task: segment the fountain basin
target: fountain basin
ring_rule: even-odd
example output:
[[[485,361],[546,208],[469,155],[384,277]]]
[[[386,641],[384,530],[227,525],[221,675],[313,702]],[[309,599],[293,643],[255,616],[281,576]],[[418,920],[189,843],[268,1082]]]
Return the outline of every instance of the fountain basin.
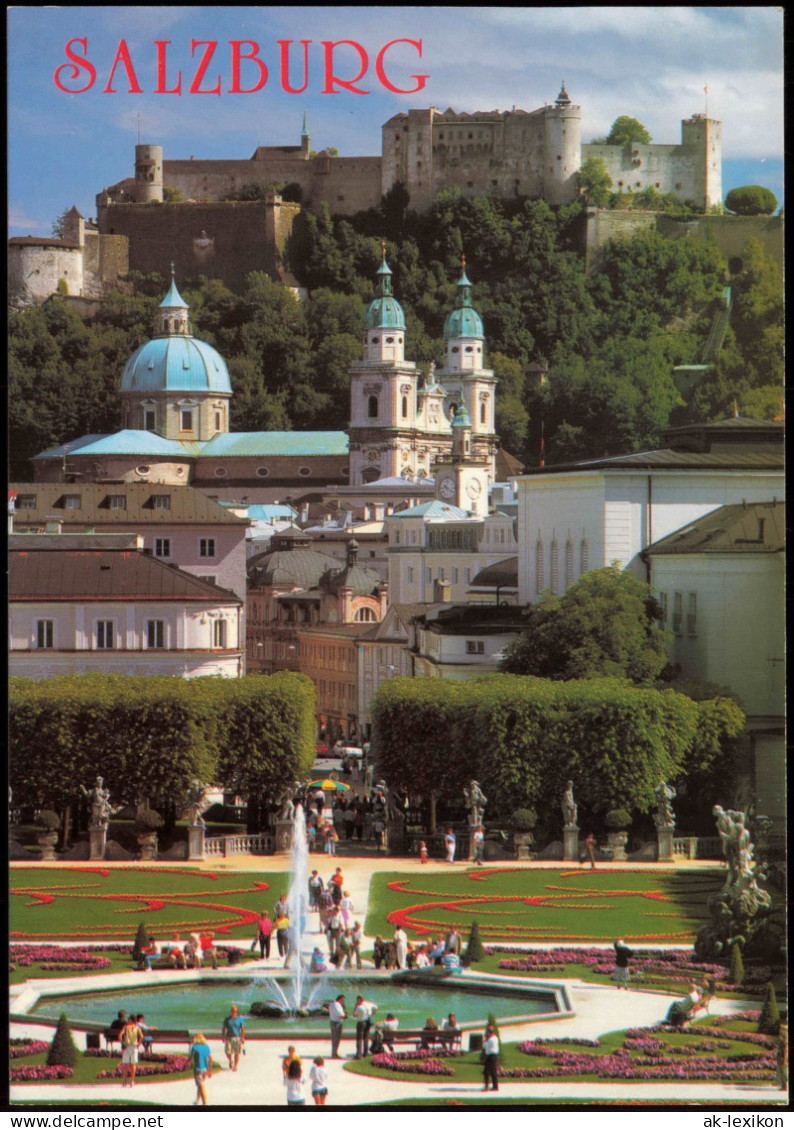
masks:
[[[274,1017],[251,1015],[251,1005],[272,999],[266,985],[276,980],[286,988],[290,984],[289,976],[234,978],[202,975],[198,980],[151,987],[122,985],[97,991],[83,982],[79,990],[64,993],[65,983],[54,986],[39,981],[37,996],[26,1011],[28,1018],[55,1022],[64,1011],[75,1028],[107,1027],[120,1009],[145,1013],[147,1023],[163,1028],[182,1028],[216,1036],[233,1003],[244,1016],[248,1037],[326,1036],[330,1025],[325,1014]],[[490,1012],[504,1025],[573,1014],[565,984],[547,981],[531,982],[524,978],[466,972],[458,976],[429,978],[408,973],[325,974],[315,1005],[319,1006],[344,992],[349,1015],[359,992],[378,1005],[378,1019],[393,1011],[403,1029],[421,1028],[429,1015],[440,1021],[453,1011],[462,1029],[482,1028]],[[345,1023],[352,1033],[353,1019]]]

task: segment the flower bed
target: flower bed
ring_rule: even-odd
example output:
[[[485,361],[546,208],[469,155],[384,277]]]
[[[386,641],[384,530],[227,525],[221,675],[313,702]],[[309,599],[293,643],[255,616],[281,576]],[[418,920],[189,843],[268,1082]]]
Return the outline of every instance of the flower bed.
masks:
[[[36,1082],[71,1078],[74,1070],[70,1067],[38,1065],[36,1066],[24,1066],[11,1068],[9,1074],[9,1082]]]
[[[373,1066],[401,1073],[417,1073],[425,1075],[442,1076],[454,1076],[454,1070],[449,1066],[440,1062],[438,1055],[429,1056],[417,1056],[411,1053],[398,1055],[390,1053],[381,1053],[372,1057],[371,1062]]]
[[[49,1043],[45,1041],[37,1040],[30,1038],[12,1038],[9,1042],[9,1059],[15,1059],[27,1057],[40,1054],[49,1050]]]
[[[144,1077],[163,1076],[182,1073],[191,1066],[191,1059],[187,1056],[176,1054],[158,1054],[153,1056],[145,1063],[139,1062],[136,1073],[136,1078]],[[96,1079],[122,1078],[122,1066],[120,1062],[117,1066],[109,1070],[99,1072]]]

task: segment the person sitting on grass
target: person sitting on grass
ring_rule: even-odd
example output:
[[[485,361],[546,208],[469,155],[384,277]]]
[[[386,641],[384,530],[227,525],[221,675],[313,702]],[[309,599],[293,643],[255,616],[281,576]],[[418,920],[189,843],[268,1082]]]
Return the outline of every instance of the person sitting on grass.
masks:
[[[673,1002],[668,1011],[665,1022],[678,1029],[682,1029],[689,1024],[702,999],[700,989],[693,980],[689,987],[689,992],[682,1000]]]
[[[187,967],[186,959],[179,934],[175,934],[173,939],[169,946],[168,955],[169,962],[172,968],[185,970]]]

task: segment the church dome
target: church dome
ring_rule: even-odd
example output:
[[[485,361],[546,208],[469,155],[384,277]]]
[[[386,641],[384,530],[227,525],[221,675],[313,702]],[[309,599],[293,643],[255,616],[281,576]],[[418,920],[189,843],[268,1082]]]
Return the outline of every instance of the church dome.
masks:
[[[177,291],[172,269],[172,277],[169,291],[159,305],[155,319],[155,336],[136,350],[127,362],[122,375],[121,392],[206,392],[231,395],[232,390],[227,366],[220,354],[210,345],[191,336],[188,318],[188,307]]]
[[[484,338],[484,330],[481,317],[471,304],[471,284],[466,275],[464,259],[462,273],[457,285],[458,289],[455,307],[451,313],[446,318],[443,330],[443,336],[446,341],[454,338]]]
[[[391,283],[392,273],[386,262],[384,244],[382,263],[377,273],[379,294],[371,303],[367,312],[366,325],[368,329],[382,329],[405,330],[405,317],[401,306],[393,296]]]

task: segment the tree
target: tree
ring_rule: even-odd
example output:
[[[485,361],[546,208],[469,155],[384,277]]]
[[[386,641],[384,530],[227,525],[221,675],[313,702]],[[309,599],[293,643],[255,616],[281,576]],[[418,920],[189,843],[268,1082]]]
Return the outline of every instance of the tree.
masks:
[[[183,192],[179,189],[168,186],[164,186],[163,191],[163,201],[166,203],[186,203],[186,198]]]
[[[589,157],[581,164],[578,175],[580,192],[588,204],[598,207],[602,207],[608,202],[612,189],[613,182],[604,159],[600,157]]]
[[[63,1012],[59,1018],[55,1032],[47,1054],[46,1066],[60,1066],[73,1067],[77,1064],[79,1053],[73,1039],[67,1016]]]
[[[756,185],[733,188],[727,195],[724,203],[727,210],[735,214],[751,216],[762,215],[771,215],[778,208],[778,202],[774,193],[768,188]]]
[[[145,922],[141,921],[138,926],[131,956],[136,963],[141,962],[144,948],[148,946],[149,936],[149,932]]]
[[[482,961],[485,956],[485,950],[481,940],[478,923],[475,919],[471,925],[469,938],[464,956],[464,964],[469,967],[476,962]]]
[[[657,607],[649,586],[615,564],[585,574],[561,596],[548,593],[527,612],[528,624],[523,635],[507,646],[500,669],[511,673],[565,679],[617,676],[631,679],[635,683],[650,682],[658,676],[667,660],[664,634],[659,625]]]
[[[764,1000],[758,1024],[758,1032],[772,1036],[778,1036],[780,1028],[780,1014],[774,985],[770,980],[766,987]]]
[[[738,942],[734,942],[731,948],[730,962],[729,979],[734,985],[743,985],[745,974],[741,949]]]
[[[630,146],[632,143],[645,144],[651,143],[651,136],[645,126],[635,118],[623,114],[614,121],[606,139],[606,145]]]

